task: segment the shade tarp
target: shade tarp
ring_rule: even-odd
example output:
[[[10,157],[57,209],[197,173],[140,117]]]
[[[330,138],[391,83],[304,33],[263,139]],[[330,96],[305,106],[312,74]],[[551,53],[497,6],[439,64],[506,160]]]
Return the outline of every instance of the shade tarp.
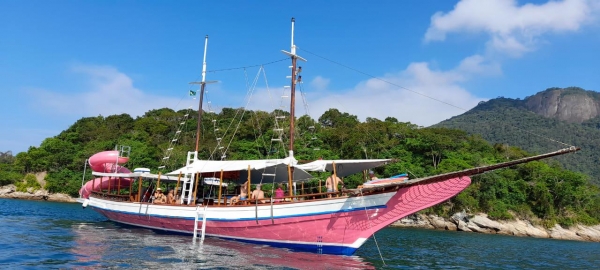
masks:
[[[281,164],[293,166],[297,164],[297,160],[288,157],[284,159],[275,159],[253,160],[240,160],[226,161],[204,160],[196,160],[189,165],[176,170],[167,174],[167,175],[190,174],[201,173],[220,172],[221,170],[225,172],[236,171],[242,171],[246,170],[250,167],[251,170],[257,170]]]
[[[336,174],[341,177],[343,177],[366,170],[381,166],[388,164],[393,160],[390,159],[363,159],[359,160],[318,160],[308,163],[294,166],[305,171],[314,172],[326,172],[324,171],[333,172],[333,166],[335,163],[336,170]]]

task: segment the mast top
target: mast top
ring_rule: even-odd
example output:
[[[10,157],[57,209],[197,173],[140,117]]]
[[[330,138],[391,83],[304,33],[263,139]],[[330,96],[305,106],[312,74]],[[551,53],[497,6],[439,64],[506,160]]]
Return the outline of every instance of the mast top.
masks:
[[[294,43],[294,29],[295,19],[293,16],[291,20],[292,25],[291,30],[291,47],[290,52],[288,52],[284,50],[282,50],[283,53],[293,58],[295,58],[303,61],[306,62],[307,60],[303,58],[296,54],[296,47]]]

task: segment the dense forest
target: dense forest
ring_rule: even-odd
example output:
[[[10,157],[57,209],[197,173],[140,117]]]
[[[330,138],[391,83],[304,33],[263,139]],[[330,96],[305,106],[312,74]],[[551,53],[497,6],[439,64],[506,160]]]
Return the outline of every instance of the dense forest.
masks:
[[[596,117],[581,123],[571,123],[539,115],[526,109],[523,100],[518,100],[506,98],[496,98],[480,104],[473,109],[463,114],[444,121],[434,126],[464,130],[470,134],[477,134],[489,142],[517,146],[532,153],[543,153],[558,148],[562,148],[568,145],[574,145],[583,149],[576,154],[559,157],[555,158],[567,169],[583,173],[590,176],[593,183],[600,186],[600,117]]]
[[[397,162],[375,170],[377,175],[383,177],[405,172],[412,178],[420,177],[485,165],[524,157],[531,154],[511,145],[489,143],[479,136],[455,129],[439,127],[424,128],[389,117],[384,120],[369,118],[362,122],[352,115],[331,108],[316,120],[306,115],[296,119],[295,156],[299,161],[309,161],[317,159],[394,158]],[[30,173],[47,172],[45,188],[52,192],[61,192],[76,196],[82,182],[85,160],[97,152],[114,149],[116,145],[131,146],[129,168],[142,167],[153,168],[154,174],[162,164],[166,167],[163,172],[170,171],[185,163],[187,151],[193,149],[196,141],[197,111],[186,110],[157,109],[135,119],[126,114],[82,118],[55,137],[45,139],[39,147],[32,147],[14,157],[9,151],[0,156],[0,185],[15,183],[22,186],[32,181]],[[591,184],[587,175],[562,169],[556,160],[533,162],[472,177],[474,183],[452,200],[427,210],[446,216],[464,209],[470,212],[487,212],[491,218],[508,219],[516,217],[540,217],[548,227],[556,224],[571,225],[575,223],[596,224],[600,221],[600,193],[598,187]],[[205,113],[203,118],[199,154],[201,158],[230,159],[280,158],[287,154],[286,144],[272,138],[281,138],[286,141],[286,112],[277,110],[270,112],[226,108],[218,113]],[[344,178],[347,187],[353,188],[362,183],[362,174]],[[577,152],[565,159],[579,158]],[[315,177],[322,178],[327,177],[316,173]],[[85,179],[92,179],[88,171]]]

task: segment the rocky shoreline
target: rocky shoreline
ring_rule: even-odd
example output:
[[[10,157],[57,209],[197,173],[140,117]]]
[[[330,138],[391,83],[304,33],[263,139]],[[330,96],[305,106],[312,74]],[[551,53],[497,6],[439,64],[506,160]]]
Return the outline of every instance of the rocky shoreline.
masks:
[[[66,194],[56,193],[50,193],[46,190],[42,189],[35,191],[31,189],[28,189],[28,192],[22,192],[16,191],[16,185],[9,185],[0,187],[0,198],[24,199],[27,200],[38,200],[58,202],[76,202],[76,200],[70,196]]]
[[[564,228],[557,224],[554,227],[547,229],[542,226],[533,224],[530,221],[518,219],[507,221],[495,221],[488,218],[487,214],[481,213],[473,215],[468,215],[464,212],[454,214],[450,219],[443,218],[436,215],[413,214],[394,223],[390,226],[401,227],[423,228],[444,230],[474,232],[482,233],[510,235],[517,236],[526,236],[540,238],[548,238],[566,240],[572,240],[600,242],[600,225],[590,226],[580,225],[576,225],[569,228]]]

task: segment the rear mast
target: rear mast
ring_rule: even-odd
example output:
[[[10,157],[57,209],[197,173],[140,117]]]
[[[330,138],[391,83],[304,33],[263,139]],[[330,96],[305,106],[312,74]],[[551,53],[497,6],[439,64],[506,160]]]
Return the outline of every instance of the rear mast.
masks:
[[[297,82],[301,80],[301,76],[297,76],[301,71],[301,67],[297,67],[297,60],[300,60],[306,62],[306,59],[303,58],[296,54],[296,47],[294,43],[294,28],[295,20],[293,17],[291,20],[291,51],[289,52],[282,50],[283,53],[291,57],[291,74],[290,97],[290,131],[289,156],[291,160],[294,156],[294,148],[295,126],[295,90]],[[289,192],[289,196],[293,196],[292,189],[292,179],[294,168],[290,166],[290,172],[288,176]]]

